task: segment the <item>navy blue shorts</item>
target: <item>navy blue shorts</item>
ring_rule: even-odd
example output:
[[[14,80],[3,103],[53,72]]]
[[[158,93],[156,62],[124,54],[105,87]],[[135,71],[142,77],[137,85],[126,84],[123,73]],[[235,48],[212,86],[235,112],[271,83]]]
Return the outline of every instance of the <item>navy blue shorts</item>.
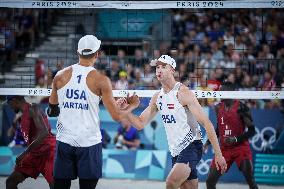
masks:
[[[199,140],[195,140],[190,144],[183,150],[182,150],[178,156],[174,157],[172,157],[172,167],[173,167],[175,163],[182,163],[189,164],[190,169],[191,167],[191,172],[187,180],[197,179],[197,171],[196,167],[199,162],[201,159],[202,155],[203,143]]]
[[[100,143],[93,146],[87,147],[74,147],[62,142],[57,141],[56,148],[56,153],[54,167],[54,179],[75,179],[78,177],[82,179],[98,179],[102,177],[102,144]]]

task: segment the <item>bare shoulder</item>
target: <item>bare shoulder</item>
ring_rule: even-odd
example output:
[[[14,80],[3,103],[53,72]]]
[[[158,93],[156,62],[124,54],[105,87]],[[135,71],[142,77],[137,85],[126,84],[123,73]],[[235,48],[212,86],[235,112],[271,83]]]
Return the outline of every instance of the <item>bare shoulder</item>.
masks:
[[[88,78],[96,84],[97,86],[102,87],[106,86],[110,81],[110,79],[105,75],[96,70],[92,70],[88,75]]]
[[[95,82],[102,82],[108,79],[108,77],[100,72],[101,71],[95,70],[93,70],[89,72],[88,77],[96,79],[97,81]],[[100,80],[97,80],[98,78]]]
[[[186,98],[195,97],[195,95],[191,90],[190,92],[189,88],[182,84],[179,89],[178,93],[178,97],[180,101],[180,98]]]
[[[69,66],[63,69],[58,71],[55,76],[54,79],[55,80],[59,80],[65,78],[67,78],[65,77],[72,74],[72,68],[73,67]]]
[[[101,96],[105,93],[104,92],[108,91],[112,89],[111,83],[109,78],[105,75],[96,70],[93,70],[89,72],[87,76],[87,84],[90,90],[94,93],[99,96]]]

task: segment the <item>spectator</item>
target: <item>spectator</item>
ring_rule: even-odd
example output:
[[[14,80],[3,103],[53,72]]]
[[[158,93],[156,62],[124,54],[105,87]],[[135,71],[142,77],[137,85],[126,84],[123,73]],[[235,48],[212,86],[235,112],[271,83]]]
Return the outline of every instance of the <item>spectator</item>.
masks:
[[[149,64],[145,64],[144,67],[144,74],[142,74],[142,81],[147,85],[152,82],[152,81],[155,76],[154,72],[152,70],[151,66]]]
[[[211,70],[210,73],[209,79],[210,78],[209,80],[208,78],[208,87],[212,89],[214,91],[220,90],[219,89],[219,88],[221,84],[221,82],[217,80],[216,70],[215,72],[215,70]]]
[[[45,102],[48,103],[48,97],[42,96],[29,96],[24,98],[30,103],[35,103],[37,104]],[[46,90],[47,86],[47,83],[45,79],[46,78],[42,76],[38,78],[37,85],[36,84],[35,88],[45,88]]]
[[[126,120],[125,120],[123,121],[122,121],[117,134],[114,139],[114,143],[116,144],[116,148],[121,149],[129,149],[134,150],[139,148],[140,144],[140,138],[137,129],[131,126],[130,122]]]
[[[125,51],[121,49],[120,48],[117,52],[117,61],[118,63],[121,68],[121,69],[125,69],[125,67],[128,63],[128,61],[126,59],[125,55]]]
[[[111,139],[107,132],[105,131],[106,130],[101,128],[100,131],[101,131],[102,139],[102,147],[106,149],[108,144],[109,144]]]
[[[211,69],[212,69],[216,68],[217,64],[217,62],[214,58],[213,60],[212,53],[211,51],[207,51],[206,54],[206,56],[202,59],[201,60],[199,64],[201,68],[203,68],[206,75],[208,75],[210,70]]]
[[[212,89],[208,87],[207,82],[207,78],[205,77],[201,77],[200,80],[200,86],[199,86],[195,89],[199,90],[208,91],[212,91]],[[211,98],[203,98],[198,100],[201,106],[209,106],[213,105],[213,104],[215,101],[215,99]]]
[[[130,60],[130,64],[131,64],[135,67],[141,67],[147,63],[148,63],[148,58],[144,58],[143,55],[143,51],[140,49],[135,49],[135,51],[134,58]]]
[[[276,85],[276,84],[273,78],[272,79],[272,74],[271,72],[267,70],[268,71],[265,71],[263,78],[260,82],[259,86],[260,90],[266,91],[270,91],[275,89]]]
[[[35,73],[36,83],[38,83],[38,81],[41,77],[45,77],[45,64],[44,60],[40,59],[37,59],[35,65]]]
[[[250,76],[251,75],[246,74],[241,82],[241,90],[245,90],[250,91],[257,90],[255,89],[257,88],[253,87],[252,83],[252,80]]]
[[[34,47],[35,37],[36,26],[35,23],[35,17],[34,17],[32,9],[24,9],[24,11],[23,15],[20,16],[19,23],[19,27],[18,36],[17,38],[19,47],[25,51],[28,49],[32,48]]]
[[[225,33],[223,37],[224,41],[224,45],[227,46],[230,44],[232,44],[233,46],[234,42],[234,38],[233,33],[231,29],[228,29]]]
[[[64,61],[63,60],[59,60],[56,64],[56,68],[53,72],[52,70],[52,78],[54,78],[58,71],[62,70],[64,67]]]
[[[127,90],[128,88],[127,72],[123,70],[119,72],[119,79],[120,80],[116,81],[115,85],[115,89],[118,90]]]

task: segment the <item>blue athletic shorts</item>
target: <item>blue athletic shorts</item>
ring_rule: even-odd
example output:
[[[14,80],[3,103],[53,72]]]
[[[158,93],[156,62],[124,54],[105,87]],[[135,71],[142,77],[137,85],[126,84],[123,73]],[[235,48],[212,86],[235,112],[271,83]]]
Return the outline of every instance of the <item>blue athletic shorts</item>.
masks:
[[[196,167],[200,160],[201,160],[202,154],[203,145],[201,141],[199,140],[195,140],[190,144],[183,150],[182,150],[178,156],[174,157],[172,157],[172,167],[173,167],[175,163],[182,163],[189,164],[190,169],[191,167],[191,172],[187,180],[197,179],[197,171]]]
[[[102,177],[102,145],[101,143],[88,147],[74,147],[62,142],[57,141],[56,148],[56,153],[54,167],[54,179],[75,179],[78,177],[82,179],[98,179]]]

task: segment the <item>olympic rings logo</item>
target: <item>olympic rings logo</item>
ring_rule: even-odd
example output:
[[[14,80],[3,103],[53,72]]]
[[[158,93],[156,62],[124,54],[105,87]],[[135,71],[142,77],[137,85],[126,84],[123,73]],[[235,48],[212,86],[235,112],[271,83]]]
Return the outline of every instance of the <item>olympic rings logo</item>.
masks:
[[[120,90],[119,92],[119,96],[121,96],[126,97],[128,93],[128,92],[124,90]]]
[[[272,127],[264,127],[264,128],[260,130],[257,128],[255,128],[256,132],[256,134],[249,140],[251,145],[252,145],[253,149],[257,151],[262,151],[262,148],[261,143],[265,141],[264,136],[265,134],[269,134],[270,132],[270,137],[268,141],[267,141],[269,145],[271,145],[275,142],[276,138],[276,130]]]
[[[212,159],[210,159],[204,160],[202,158],[197,166],[198,173],[202,175],[207,175],[209,171]]]

